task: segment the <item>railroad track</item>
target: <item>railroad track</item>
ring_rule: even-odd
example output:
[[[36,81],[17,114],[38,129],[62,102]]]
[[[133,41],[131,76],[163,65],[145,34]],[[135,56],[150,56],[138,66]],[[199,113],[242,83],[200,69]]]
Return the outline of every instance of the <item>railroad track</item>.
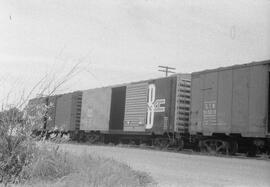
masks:
[[[118,144],[116,145],[111,143],[107,144],[101,143],[91,143],[91,144],[83,142],[69,141],[61,141],[54,139],[56,140],[52,140],[52,142],[57,143],[61,143],[77,145],[87,145],[92,146],[90,145],[99,146],[113,147],[128,148],[133,148],[140,149],[157,151],[164,152],[180,153],[181,154],[204,156],[210,156],[228,158],[246,159],[263,160],[270,161],[270,155],[262,154],[263,155],[258,155],[255,157],[249,157],[247,156],[243,153],[236,153],[236,155],[215,154],[213,154],[202,152],[198,152],[191,149],[176,150],[176,149],[171,148],[161,149],[157,147],[144,145],[140,145],[122,144]]]

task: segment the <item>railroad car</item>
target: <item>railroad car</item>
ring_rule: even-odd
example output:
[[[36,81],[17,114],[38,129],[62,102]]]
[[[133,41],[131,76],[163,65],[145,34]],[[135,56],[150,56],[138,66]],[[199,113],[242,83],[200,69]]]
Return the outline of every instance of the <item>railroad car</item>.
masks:
[[[185,75],[172,76],[174,77],[154,79],[115,86],[85,90],[82,95],[81,120],[80,127],[79,129],[80,137],[84,137],[89,141],[93,142],[99,140],[114,142],[121,142],[146,143],[155,144],[161,146],[167,146],[168,142],[173,141],[168,138],[174,139],[176,122],[175,120],[176,104],[177,81],[184,80]],[[183,98],[183,94],[179,97]]]
[[[199,140],[199,146],[201,150],[206,150],[212,152],[228,152],[235,153],[239,147],[246,150],[253,155],[257,148],[269,149],[270,120],[269,119],[269,79],[270,61],[261,61],[252,63],[196,72],[192,73],[192,78],[191,83],[192,87],[191,92],[191,122],[189,128],[189,133]]]
[[[75,92],[59,95],[56,100],[56,103],[55,108],[56,106],[55,115],[55,123],[54,128],[62,132],[67,132],[69,133],[74,131],[79,128],[80,124],[80,116],[82,100],[82,93],[81,91],[77,91]]]
[[[178,74],[170,77],[154,79],[113,86],[106,87],[74,92],[45,98],[37,99],[48,105],[53,101],[53,107],[48,111],[51,120],[45,120],[44,130],[51,132],[53,128],[55,132],[69,133],[73,139],[86,140],[91,142],[104,141],[117,143],[122,142],[144,143],[153,144],[160,146],[167,146],[171,143],[177,144],[176,138],[176,133],[182,132],[186,132],[188,128],[189,116],[190,94],[190,74]],[[28,103],[33,103],[34,99]]]
[[[75,92],[43,98],[39,98],[37,103],[54,104],[48,111],[51,121],[45,119],[43,130],[60,132],[69,133],[72,139],[93,142],[133,143],[140,144],[144,143],[161,147],[175,146],[179,149],[186,147],[202,151],[229,153],[233,154],[239,151],[245,151],[252,155],[259,150],[270,152],[270,122],[269,118],[270,96],[270,61],[264,61],[197,72],[190,74],[176,74],[169,77],[148,80]],[[36,103],[34,99],[28,103]]]
[[[52,96],[48,97],[39,97],[29,100],[29,102],[26,109],[27,109],[28,114],[31,116],[36,117],[35,122],[40,124],[36,124],[32,127],[37,131],[41,129],[44,130],[53,130],[53,129],[55,125],[55,110],[56,100],[56,96]],[[41,127],[40,125],[41,123]]]

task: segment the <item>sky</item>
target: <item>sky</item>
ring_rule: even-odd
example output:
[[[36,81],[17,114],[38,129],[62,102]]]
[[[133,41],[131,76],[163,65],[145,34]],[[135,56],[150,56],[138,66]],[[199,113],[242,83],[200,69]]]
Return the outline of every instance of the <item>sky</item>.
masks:
[[[187,73],[226,66],[270,59],[270,0],[203,0],[115,0],[111,1],[105,0],[19,0],[0,0],[0,102],[12,92],[14,98],[22,94],[22,90],[28,91],[40,80],[46,75],[52,79],[60,80],[74,65],[79,63],[76,74],[64,85],[58,91],[59,93],[105,86],[109,85],[142,80],[164,76],[158,69],[159,64],[177,68],[176,72]]]

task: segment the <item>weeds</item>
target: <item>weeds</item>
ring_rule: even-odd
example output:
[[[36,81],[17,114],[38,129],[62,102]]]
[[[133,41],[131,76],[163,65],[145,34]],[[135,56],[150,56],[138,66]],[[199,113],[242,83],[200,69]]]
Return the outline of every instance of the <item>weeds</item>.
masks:
[[[77,63],[68,73],[58,80],[53,79],[46,83],[47,75],[39,81],[34,86],[25,97],[24,92],[17,104],[10,105],[7,98],[6,104],[3,103],[0,112],[0,185],[8,186],[12,185],[37,186],[143,186],[148,184],[151,180],[149,176],[143,173],[134,171],[127,166],[108,159],[96,158],[85,155],[78,157],[59,151],[58,147],[38,146],[36,142],[40,137],[34,139],[32,135],[34,131],[44,129],[46,122],[50,119],[49,110],[52,105],[45,102],[46,97],[50,96],[61,86],[68,81],[70,77],[74,76],[77,72],[78,67],[80,63]],[[69,140],[69,137],[62,138],[58,137],[51,137],[54,142],[62,143]],[[38,90],[40,90],[38,98],[29,101],[29,98]]]
[[[0,182],[5,184],[10,183],[16,183],[20,180],[19,177],[23,167],[31,162],[32,158],[32,153],[34,152],[35,146],[33,142],[29,138],[28,129],[29,127],[27,122],[26,124],[26,118],[24,118],[24,113],[16,108],[12,108],[5,111],[0,112]]]
[[[114,187],[125,186],[137,187],[138,186],[146,186],[154,184],[152,178],[147,174],[143,172],[135,171],[128,166],[111,159],[96,157],[85,154],[79,156],[75,156],[70,153],[63,152],[59,150],[57,145],[50,146],[43,144],[41,144],[40,148],[33,161],[33,163],[23,168],[24,186],[88,186]]]

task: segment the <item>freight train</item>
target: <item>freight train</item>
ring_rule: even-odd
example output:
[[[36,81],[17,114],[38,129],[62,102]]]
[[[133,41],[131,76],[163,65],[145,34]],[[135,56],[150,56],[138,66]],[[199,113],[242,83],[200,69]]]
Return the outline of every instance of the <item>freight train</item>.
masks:
[[[187,74],[176,74],[169,77],[148,80],[75,92],[47,97],[35,98],[29,101],[29,105],[43,104],[53,106],[48,108],[47,113],[50,119],[45,118],[42,131],[68,133],[72,139],[83,141],[113,143],[147,144],[164,148],[170,146],[179,149],[187,147],[202,151],[232,154],[242,150],[250,154],[254,154],[258,151],[270,151],[270,122],[269,118],[270,94],[270,61],[261,61],[241,65],[237,65]]]

